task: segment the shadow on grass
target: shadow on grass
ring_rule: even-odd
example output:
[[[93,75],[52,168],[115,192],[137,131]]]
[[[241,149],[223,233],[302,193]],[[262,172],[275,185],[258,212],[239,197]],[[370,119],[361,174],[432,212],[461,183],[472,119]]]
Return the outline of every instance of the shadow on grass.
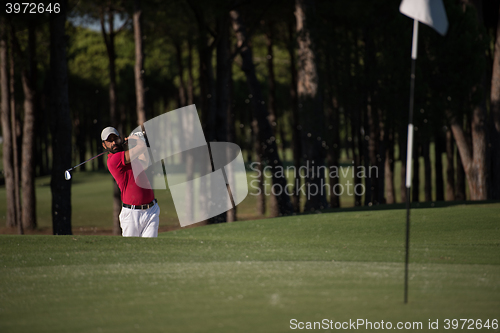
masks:
[[[370,206],[363,206],[340,208],[330,208],[320,211],[306,212],[300,213],[303,214],[328,213],[342,212],[365,211],[390,210],[399,210],[406,209],[406,203],[397,203],[395,204],[382,204]],[[462,205],[476,205],[485,204],[500,203],[500,200],[484,200],[482,201],[448,201],[426,202],[419,202],[411,203],[411,209],[430,208],[441,208]]]

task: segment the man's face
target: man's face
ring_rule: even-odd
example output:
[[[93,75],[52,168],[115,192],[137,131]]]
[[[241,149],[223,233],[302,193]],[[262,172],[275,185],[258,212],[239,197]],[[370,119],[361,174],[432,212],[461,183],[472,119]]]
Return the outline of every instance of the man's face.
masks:
[[[102,142],[103,147],[108,150],[112,153],[116,153],[123,150],[120,137],[115,135],[116,134],[110,134],[107,139],[107,140]]]

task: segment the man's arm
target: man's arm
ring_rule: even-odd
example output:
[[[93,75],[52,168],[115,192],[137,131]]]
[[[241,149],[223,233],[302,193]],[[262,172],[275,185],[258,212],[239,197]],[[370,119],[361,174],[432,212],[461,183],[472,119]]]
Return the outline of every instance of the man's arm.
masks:
[[[149,155],[147,151],[147,147],[145,142],[139,138],[135,136],[131,136],[125,139],[128,140],[133,140],[133,141],[136,145],[132,148],[128,150],[126,150],[124,154],[125,164],[129,164],[134,160],[138,158],[143,166],[147,166],[149,161]]]

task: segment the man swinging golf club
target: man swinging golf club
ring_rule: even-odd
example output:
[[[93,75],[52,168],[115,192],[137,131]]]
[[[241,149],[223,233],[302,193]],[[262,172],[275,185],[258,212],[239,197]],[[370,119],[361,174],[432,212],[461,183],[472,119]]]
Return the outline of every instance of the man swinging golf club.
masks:
[[[109,152],[107,161],[107,165],[110,172],[119,186],[121,193],[121,198],[123,205],[119,218],[123,236],[128,237],[157,237],[158,233],[159,219],[160,209],[154,196],[153,190],[144,188],[137,185],[132,168],[131,162],[138,158],[140,161],[148,158],[147,147],[145,142],[137,136],[132,135],[123,142],[118,131],[112,127],[107,127],[101,132],[102,146]],[[137,182],[144,184],[148,179],[138,179],[146,176],[143,172],[137,177]],[[135,143],[135,146],[129,149],[123,149],[128,142]]]

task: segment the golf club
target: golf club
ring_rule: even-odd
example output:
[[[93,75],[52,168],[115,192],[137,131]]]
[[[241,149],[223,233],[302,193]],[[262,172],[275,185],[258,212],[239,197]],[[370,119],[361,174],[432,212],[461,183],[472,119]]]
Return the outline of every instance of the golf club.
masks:
[[[109,151],[107,149],[99,154],[65,171],[65,178],[66,180],[70,180],[72,177],[70,171],[80,166],[85,163],[94,159],[102,155],[107,152]],[[145,132],[143,128],[142,131],[133,133],[130,135],[134,135],[143,138],[147,143],[147,137],[145,134]],[[128,144],[127,140],[126,142],[125,140],[125,144]],[[120,142],[121,144],[121,140],[120,138]]]
[[[66,170],[65,173],[65,178],[66,180],[70,180],[72,176],[71,175],[70,171],[80,166],[85,163],[94,159],[102,155],[108,151],[104,151],[99,154],[77,165],[71,168]]]

